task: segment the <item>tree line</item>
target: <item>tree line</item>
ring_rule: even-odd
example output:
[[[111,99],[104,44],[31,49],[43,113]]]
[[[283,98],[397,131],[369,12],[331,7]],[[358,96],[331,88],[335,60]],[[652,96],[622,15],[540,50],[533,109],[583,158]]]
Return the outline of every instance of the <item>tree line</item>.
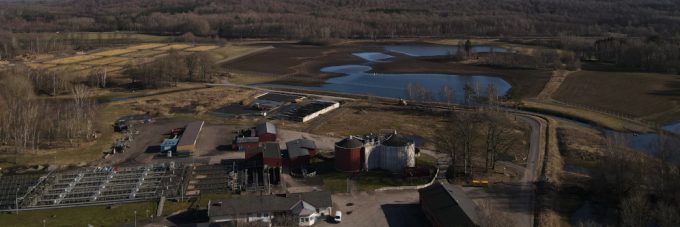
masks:
[[[95,120],[97,109],[95,101],[89,97],[88,88],[82,84],[73,84],[69,83],[60,91],[70,94],[69,98],[59,99],[43,99],[38,97],[40,84],[34,79],[38,73],[31,70],[14,68],[0,73],[0,145],[10,145],[16,152],[46,148],[70,146],[79,141],[93,139],[96,135],[94,129]]]
[[[628,34],[635,36],[657,35],[676,36],[680,33],[680,24],[676,16],[680,6],[673,1],[661,0],[568,0],[564,1],[546,0],[490,0],[486,1],[468,0],[451,1],[443,0],[328,0],[318,1],[296,0],[233,0],[219,1],[197,0],[96,0],[69,0],[65,1],[12,1],[0,3],[0,30],[17,32],[58,31],[131,31],[161,34],[175,34],[192,33],[199,36],[218,36],[228,38],[264,37],[293,38],[315,37],[320,38],[383,38],[413,36],[446,36],[469,35],[498,36],[556,36],[561,35],[600,36],[612,33]]]
[[[178,82],[208,82],[218,72],[215,59],[206,53],[181,54],[177,51],[171,50],[169,54],[158,59],[150,63],[132,66],[125,70],[124,74],[130,78],[133,86],[144,89],[149,88],[159,88],[176,86]]]
[[[561,49],[573,52],[575,58],[582,60],[585,63],[595,63],[595,66],[605,66],[610,65],[617,69],[676,74],[680,73],[680,38],[666,36],[648,35],[641,37],[611,36],[603,38],[589,38],[570,36],[561,36],[554,39],[503,39],[503,41],[523,44],[543,46]],[[578,66],[582,65],[579,61]]]

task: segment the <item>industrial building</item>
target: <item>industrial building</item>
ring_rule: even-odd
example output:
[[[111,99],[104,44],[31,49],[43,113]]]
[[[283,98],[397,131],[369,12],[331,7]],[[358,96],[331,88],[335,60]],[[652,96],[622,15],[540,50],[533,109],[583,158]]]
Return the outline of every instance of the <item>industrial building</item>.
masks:
[[[371,134],[357,137],[351,136],[335,144],[335,166],[338,171],[353,172],[363,170],[370,170],[381,169],[396,172],[402,171],[408,167],[415,167],[415,159],[416,153],[415,144],[413,140],[403,135],[396,132],[384,135],[377,135]]]
[[[269,122],[265,122],[257,125],[258,126],[248,129],[238,131],[240,132],[235,137],[232,142],[232,149],[242,151],[244,151],[249,148],[254,148],[258,147],[260,142],[275,142],[277,138],[277,131],[276,127],[273,123]]]
[[[273,123],[269,122],[265,122],[260,124],[259,123],[256,127],[257,137],[258,137],[260,142],[271,142],[276,141],[277,135],[277,131],[276,127]]]
[[[204,125],[204,121],[195,121],[197,122],[192,122],[187,125],[184,130],[177,144],[176,149],[177,154],[182,155],[192,155],[195,150],[196,143],[199,137],[201,131]]]
[[[307,122],[323,114],[327,113],[340,107],[340,103],[333,101],[313,101],[307,102],[291,108],[282,114],[286,118],[294,121],[303,122]]]
[[[245,158],[248,159],[258,158],[261,159],[266,169],[267,168],[280,168],[282,165],[282,158],[279,143],[273,142],[260,143],[259,147],[250,148],[246,149]]]
[[[303,168],[309,166],[310,159],[315,156],[317,151],[317,147],[314,141],[312,140],[302,138],[300,139],[293,140],[286,143],[286,147],[288,156],[288,166],[292,168]]]
[[[282,195],[251,196],[219,201],[210,201],[208,204],[208,214],[211,223],[222,223],[226,222],[247,223],[270,223],[276,226],[288,226],[292,225],[305,226],[311,226],[320,221],[324,220],[326,216],[331,215],[332,207],[331,193],[323,191],[315,191],[313,192],[297,193]]]
[[[455,226],[470,227],[480,226],[477,212],[477,208],[474,203],[463,191],[460,187],[443,182],[437,182],[428,187],[418,190],[421,208],[430,222],[432,226],[437,227]]]

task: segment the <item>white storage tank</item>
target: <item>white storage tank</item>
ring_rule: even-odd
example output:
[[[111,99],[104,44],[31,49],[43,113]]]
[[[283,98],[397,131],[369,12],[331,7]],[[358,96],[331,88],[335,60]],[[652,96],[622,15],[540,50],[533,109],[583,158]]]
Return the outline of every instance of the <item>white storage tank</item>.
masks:
[[[364,168],[365,170],[369,170],[380,169],[380,150],[376,149],[379,145],[379,141],[377,137],[372,136],[364,139],[364,146],[363,150],[364,154],[363,158],[364,164]]]
[[[377,147],[375,152],[379,152],[380,156],[380,169],[396,172],[402,171],[406,167],[415,167],[415,144],[412,139],[395,132],[388,136],[387,139],[382,142],[380,146]]]

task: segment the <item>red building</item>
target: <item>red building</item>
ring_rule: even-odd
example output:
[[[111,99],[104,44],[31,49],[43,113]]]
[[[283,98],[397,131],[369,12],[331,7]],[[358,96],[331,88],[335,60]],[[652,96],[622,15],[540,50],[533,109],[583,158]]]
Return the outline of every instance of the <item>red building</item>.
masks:
[[[277,135],[277,130],[274,124],[270,122],[266,122],[264,123],[258,124],[256,127],[257,136],[261,142],[272,142],[276,141]]]
[[[279,144],[277,143],[266,142],[264,143],[260,143],[260,145],[255,147],[246,149],[245,156],[246,159],[261,159],[264,166],[268,168],[278,168],[282,166],[282,159]]]
[[[317,148],[314,141],[306,139],[299,139],[291,141],[286,143],[288,154],[288,167],[295,168],[308,166],[311,158],[317,154]]]
[[[357,172],[361,170],[362,164],[361,158],[362,154],[363,142],[356,138],[351,136],[340,141],[335,144],[335,168],[340,171],[347,172]]]

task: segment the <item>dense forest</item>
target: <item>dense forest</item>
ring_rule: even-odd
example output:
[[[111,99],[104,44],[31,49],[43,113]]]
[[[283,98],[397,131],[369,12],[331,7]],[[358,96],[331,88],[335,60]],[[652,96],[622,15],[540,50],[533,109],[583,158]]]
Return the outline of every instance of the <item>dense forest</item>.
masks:
[[[553,36],[560,35],[599,36],[614,33],[636,36],[660,35],[677,36],[680,32],[680,4],[674,0],[458,0],[272,0],[52,0],[43,1],[22,0],[0,1],[0,30],[15,32],[60,31],[132,31],[150,33],[181,34],[190,32],[198,36],[219,36],[227,38],[254,37],[302,38],[306,37],[369,38],[388,38],[393,37],[482,35],[487,36]]]

